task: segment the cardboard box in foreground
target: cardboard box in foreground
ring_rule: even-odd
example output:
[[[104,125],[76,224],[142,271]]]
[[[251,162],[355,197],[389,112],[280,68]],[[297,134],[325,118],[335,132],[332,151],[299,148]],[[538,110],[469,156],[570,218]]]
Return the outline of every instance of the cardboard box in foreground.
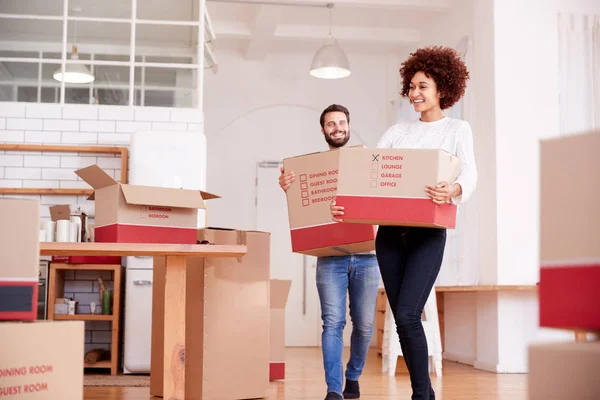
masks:
[[[285,316],[286,314],[285,309],[292,281],[288,280],[270,280],[270,367],[269,380],[285,379],[285,329],[286,323]]]
[[[0,320],[33,320],[37,319],[38,301],[38,283],[40,248],[39,241],[40,219],[40,200],[10,199],[0,199]]]
[[[597,376],[600,369],[600,342],[579,342],[577,343],[565,343],[532,345],[529,349],[529,368],[528,383],[529,400],[563,400],[567,399],[588,400],[595,400],[600,399],[600,381]]]
[[[338,175],[339,149],[284,159],[284,168],[286,172],[295,172],[296,179],[287,191],[287,199],[292,247],[293,252],[316,256],[338,256],[353,253],[367,252],[374,250],[375,230],[373,226],[333,222],[330,210],[330,204],[336,196],[338,183]]]
[[[0,397],[10,399],[45,400],[79,400],[83,399],[84,327],[84,321],[38,321],[29,323],[11,322],[0,323]]]
[[[427,195],[424,188],[428,185],[434,185],[442,181],[453,183],[460,172],[460,159],[442,150],[434,149],[384,149],[348,148],[340,150],[339,161],[339,173],[337,195],[337,204],[345,207],[344,221],[362,224],[450,228],[455,228],[457,207],[452,204],[436,205]]]
[[[546,327],[587,330],[600,330],[600,208],[597,203],[600,198],[600,180],[598,176],[600,169],[600,132],[589,133],[545,140],[541,141],[540,156],[540,261],[539,305],[540,325]]]
[[[180,189],[133,185],[118,183],[97,165],[93,165],[74,172],[95,189],[94,193],[88,198],[95,201],[95,242],[157,243],[195,244],[198,209],[206,209],[205,200],[216,198],[219,196],[197,190]]]

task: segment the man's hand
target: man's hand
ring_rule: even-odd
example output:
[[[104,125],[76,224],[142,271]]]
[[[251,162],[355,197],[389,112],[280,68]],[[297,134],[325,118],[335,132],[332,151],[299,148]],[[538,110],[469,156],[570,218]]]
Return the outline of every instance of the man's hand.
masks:
[[[281,188],[285,191],[289,190],[288,189],[294,181],[296,177],[294,172],[285,173],[284,168],[282,165],[280,169],[281,173],[281,174],[279,178],[279,183]]]
[[[340,217],[344,215],[344,207],[342,206],[336,206],[336,204],[335,199],[331,201],[330,208],[330,209],[332,216],[333,221],[338,222],[343,222],[342,218]]]
[[[452,198],[453,198],[462,194],[462,187],[457,183],[451,185],[446,182],[441,182],[434,186],[426,186],[425,190],[428,195],[433,201],[436,204],[440,205],[446,203],[452,203]]]

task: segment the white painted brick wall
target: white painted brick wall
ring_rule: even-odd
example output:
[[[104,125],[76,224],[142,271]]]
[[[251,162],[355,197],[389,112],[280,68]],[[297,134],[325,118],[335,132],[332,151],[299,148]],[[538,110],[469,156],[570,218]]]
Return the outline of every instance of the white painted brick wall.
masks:
[[[120,106],[71,105],[21,103],[12,103],[2,102],[0,106],[0,143],[10,143],[78,145],[129,146],[133,132],[140,130],[181,130],[202,131],[202,113],[195,109],[174,109],[150,107],[135,108]],[[82,153],[32,152],[0,151],[0,187],[13,188],[89,188],[89,186],[74,174],[74,170],[98,163],[109,175],[120,181],[121,167],[120,157]],[[79,205],[90,217],[94,216],[94,202],[87,201],[85,196],[44,196],[17,196],[15,197],[38,198],[41,202],[41,216],[45,219],[49,218],[49,206],[59,204]]]
[[[80,132],[115,132],[116,126],[115,121],[80,121]]]
[[[0,132],[0,142],[7,143],[20,143],[24,141],[24,131],[14,130],[4,130]]]
[[[48,131],[68,131],[75,132],[79,131],[79,126],[80,120],[66,120],[62,119],[60,120],[44,120],[43,126],[43,130]]]
[[[59,144],[61,141],[61,132],[39,131],[25,131],[25,142],[31,144]]]

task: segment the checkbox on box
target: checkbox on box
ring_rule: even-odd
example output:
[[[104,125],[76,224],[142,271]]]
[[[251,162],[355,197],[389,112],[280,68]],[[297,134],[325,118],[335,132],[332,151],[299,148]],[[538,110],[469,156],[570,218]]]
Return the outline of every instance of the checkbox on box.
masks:
[[[378,170],[378,165],[380,164],[376,163],[372,163],[372,170]]]
[[[306,182],[307,180],[307,175],[305,174],[301,174],[300,177],[300,182]]]
[[[370,185],[371,188],[377,188],[377,180],[371,180]]]
[[[308,188],[307,182],[302,182],[301,185],[301,190],[307,190]]]
[[[372,172],[371,173],[371,179],[375,179],[375,181],[378,177],[378,172],[374,171]]]
[[[305,206],[309,206],[310,203],[308,199],[303,199],[302,201],[302,205]]]
[[[301,193],[301,197],[304,198],[308,198],[309,194],[308,195],[308,191],[302,191]]]

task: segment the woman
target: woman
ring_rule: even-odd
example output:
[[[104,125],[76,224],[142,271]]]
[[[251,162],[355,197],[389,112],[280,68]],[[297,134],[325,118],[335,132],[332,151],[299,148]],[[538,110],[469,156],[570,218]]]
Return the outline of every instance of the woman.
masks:
[[[437,205],[448,203],[457,204],[466,202],[475,189],[477,176],[471,128],[467,121],[445,117],[441,111],[450,108],[464,95],[469,73],[458,53],[452,49],[443,47],[429,47],[416,50],[402,65],[400,71],[403,85],[401,94],[409,99],[415,110],[421,115],[418,121],[400,123],[391,127],[383,136],[378,144],[378,148],[415,148],[442,149],[456,155],[462,161],[458,178],[453,182],[440,182],[424,188],[425,193]],[[446,239],[446,229],[391,226],[380,226],[376,238],[376,253],[388,300],[395,319],[403,355],[409,371],[413,393],[412,400],[432,400],[436,398],[429,377],[427,343],[421,320],[421,313],[441,267]],[[334,220],[339,222],[343,221],[343,208],[332,203],[331,210]]]

